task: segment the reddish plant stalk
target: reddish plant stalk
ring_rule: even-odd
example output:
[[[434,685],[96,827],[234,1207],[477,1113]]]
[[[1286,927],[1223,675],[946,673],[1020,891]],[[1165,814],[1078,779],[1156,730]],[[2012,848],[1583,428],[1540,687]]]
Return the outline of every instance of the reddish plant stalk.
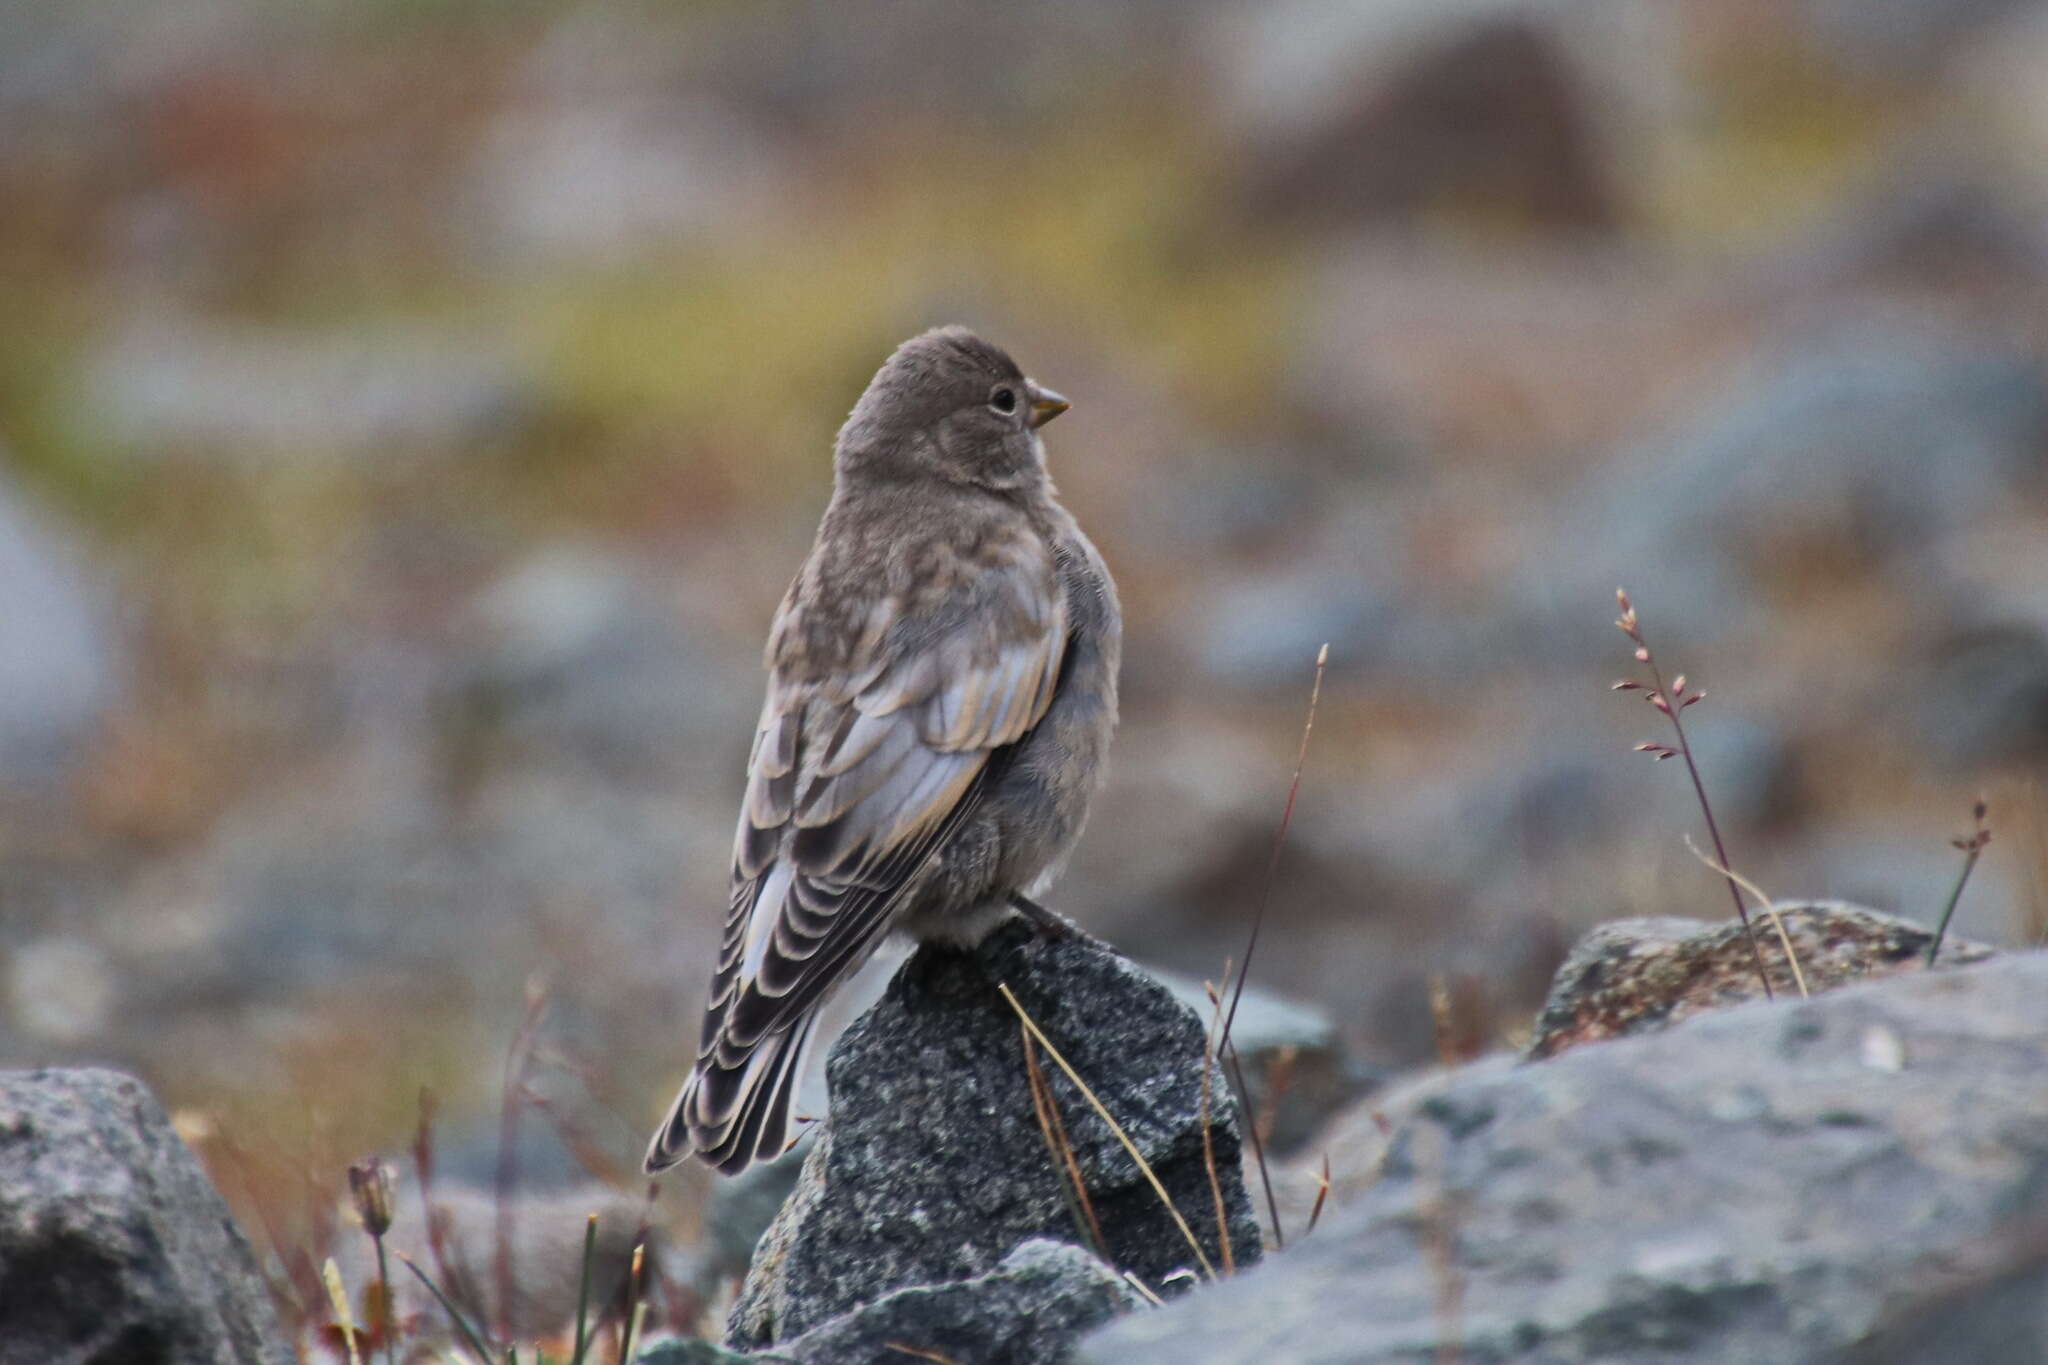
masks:
[[[1639,618],[1625,590],[1616,589],[1621,613],[1615,624],[1635,644],[1634,658],[1649,670],[1652,685],[1648,688],[1627,679],[1614,685],[1615,690],[1646,690],[1648,702],[1666,716],[1673,728],[1678,747],[1645,743],[1635,747],[1660,761],[1677,755],[1683,759],[1704,818],[1721,869],[1732,868],[1720,831],[1679,714],[1705,697],[1704,690],[1687,695],[1682,673],[1668,689],[1640,627]],[[1767,998],[1775,998],[1758,940],[1734,876],[1724,878],[1753,955],[1760,982]]]

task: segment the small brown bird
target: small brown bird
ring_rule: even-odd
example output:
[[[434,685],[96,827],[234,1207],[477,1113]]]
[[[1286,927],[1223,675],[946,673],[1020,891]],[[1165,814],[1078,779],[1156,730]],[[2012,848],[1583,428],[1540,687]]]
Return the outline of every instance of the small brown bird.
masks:
[[[1070,404],[1026,377],[1005,352],[959,327],[923,333],[900,346],[871,381],[836,438],[834,491],[811,552],[780,605],[766,646],[767,693],[754,745],[732,863],[731,898],[694,1070],[647,1150],[646,1169],[658,1172],[692,1153],[727,1174],[782,1152],[805,1046],[822,1002],[896,929],[922,940],[972,945],[1014,911],[1052,928],[1055,919],[1031,900],[1058,873],[1080,832],[1116,721],[1122,617],[1103,559],[1062,505],[1046,470],[1039,429]]]

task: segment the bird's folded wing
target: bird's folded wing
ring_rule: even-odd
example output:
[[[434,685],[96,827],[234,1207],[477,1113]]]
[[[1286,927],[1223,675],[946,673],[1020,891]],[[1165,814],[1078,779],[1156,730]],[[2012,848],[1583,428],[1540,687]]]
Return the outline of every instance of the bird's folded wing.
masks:
[[[821,679],[778,667],[771,674],[735,844],[732,897],[700,1055],[725,1067],[736,1066],[761,1039],[798,1017],[861,959],[886,927],[902,891],[972,810],[989,778],[991,756],[1026,735],[1046,713],[1059,677],[1069,628],[1065,600],[1049,567],[1041,582],[1004,581],[992,599],[951,615],[952,627],[929,635],[900,628],[869,631],[861,657]]]

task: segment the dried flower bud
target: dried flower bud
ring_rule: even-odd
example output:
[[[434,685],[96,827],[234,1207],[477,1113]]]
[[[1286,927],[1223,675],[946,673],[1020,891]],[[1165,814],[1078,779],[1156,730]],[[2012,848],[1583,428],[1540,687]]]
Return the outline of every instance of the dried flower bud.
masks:
[[[1973,806],[1973,818],[1980,824],[1986,819],[1988,812],[1988,803],[1980,797]]]
[[[393,1177],[389,1168],[379,1157],[371,1157],[367,1161],[350,1167],[348,1173],[351,1193],[356,1211],[363,1225],[372,1237],[380,1238],[389,1230],[392,1221]]]
[[[1639,647],[1634,652],[1634,657],[1640,662],[1646,663],[1650,661],[1650,651],[1645,647]]]
[[[1652,693],[1648,699],[1655,708],[1667,715],[1671,714],[1671,705],[1665,697]]]
[[[1671,687],[1672,697],[1682,697],[1686,690],[1687,676],[1681,673],[1674,680]]]
[[[1705,694],[1704,690],[1700,690],[1687,697],[1683,703],[1681,709],[1689,708],[1705,698]]]
[[[1644,690],[1645,684],[1631,680],[1621,680],[1612,684],[1610,691],[1623,692]]]

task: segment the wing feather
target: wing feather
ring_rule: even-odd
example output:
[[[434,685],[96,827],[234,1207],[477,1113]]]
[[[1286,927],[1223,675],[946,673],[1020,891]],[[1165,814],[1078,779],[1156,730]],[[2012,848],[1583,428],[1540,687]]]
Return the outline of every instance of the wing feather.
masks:
[[[1050,553],[1037,574],[986,575],[920,626],[879,605],[865,613],[851,661],[842,660],[824,676],[809,676],[800,657],[774,662],[752,756],[733,854],[733,887],[695,1073],[647,1155],[651,1170],[694,1149],[723,1169],[734,1169],[782,1142],[801,1040],[816,1004],[871,953],[918,873],[972,812],[1006,752],[1043,718],[1060,674],[1070,623]],[[777,623],[775,639],[805,639],[802,604],[794,592]]]

